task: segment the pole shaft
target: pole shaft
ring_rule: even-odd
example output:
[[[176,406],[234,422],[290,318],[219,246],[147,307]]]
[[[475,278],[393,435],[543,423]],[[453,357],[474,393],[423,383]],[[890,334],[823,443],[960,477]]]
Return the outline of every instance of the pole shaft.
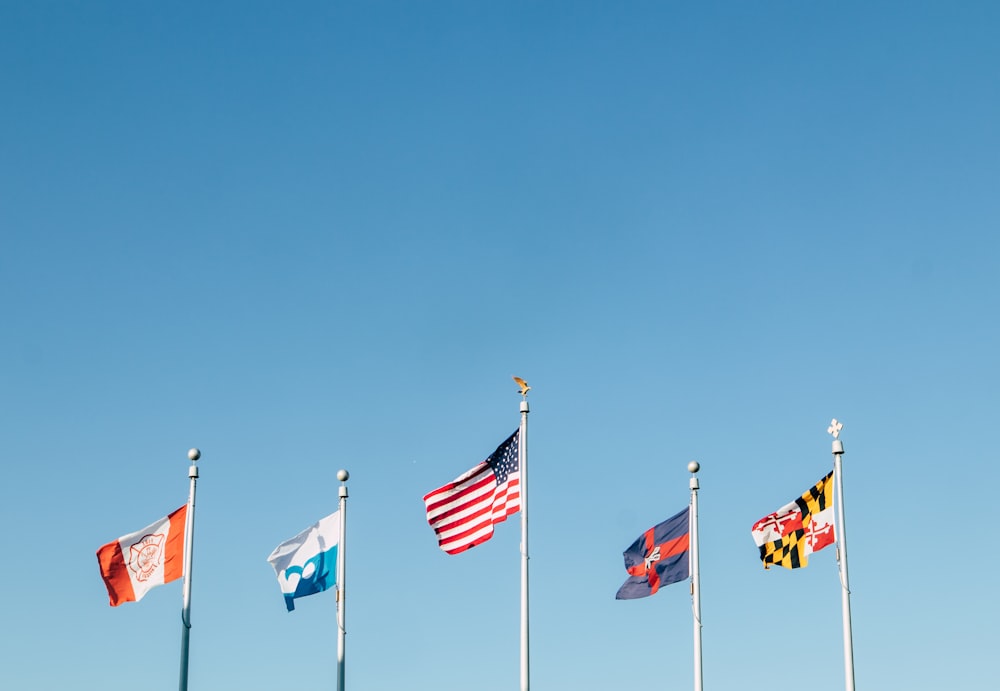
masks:
[[[521,517],[521,598],[520,607],[521,611],[520,652],[521,661],[520,672],[520,691],[529,691],[530,683],[529,668],[529,595],[528,562],[529,558],[528,541],[528,508],[527,485],[527,418],[529,410],[527,400],[522,400],[520,404],[521,421],[520,421],[518,450],[519,458]]]
[[[346,522],[347,488],[344,484],[339,487],[339,502],[340,532],[338,546],[337,585],[338,590],[337,615],[338,620],[337,659],[337,691],[345,691],[345,658],[346,638],[345,617],[346,601]]]
[[[182,621],[182,631],[180,665],[179,691],[187,691],[188,685],[189,651],[191,620],[190,616],[193,557],[193,544],[195,513],[196,483],[198,476],[198,466],[192,462],[188,472],[190,481],[188,502],[186,511],[185,532],[185,546],[183,562]]]
[[[699,535],[698,502],[698,496],[699,484],[697,478],[691,478],[690,483],[691,490],[690,521],[690,561],[694,639],[694,691],[703,691],[702,639],[702,632],[700,586]]]
[[[845,687],[847,691],[854,691],[855,687],[851,614],[850,603],[850,592],[848,568],[846,522],[844,511],[844,504],[842,466],[843,445],[836,439],[833,446],[835,482],[838,554],[838,561],[841,585],[844,647]]]

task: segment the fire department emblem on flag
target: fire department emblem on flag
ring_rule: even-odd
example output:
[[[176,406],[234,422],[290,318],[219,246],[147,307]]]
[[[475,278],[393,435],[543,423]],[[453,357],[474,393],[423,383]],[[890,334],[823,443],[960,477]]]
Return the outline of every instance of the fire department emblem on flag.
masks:
[[[160,565],[163,554],[164,534],[147,534],[138,541],[130,546],[129,567],[135,575],[136,580],[141,582],[148,580]]]
[[[184,556],[187,509],[185,505],[145,527],[120,537],[104,545],[96,551],[102,578],[108,590],[109,604],[114,607],[126,602],[136,602],[142,599],[152,588],[181,578],[184,574]]]

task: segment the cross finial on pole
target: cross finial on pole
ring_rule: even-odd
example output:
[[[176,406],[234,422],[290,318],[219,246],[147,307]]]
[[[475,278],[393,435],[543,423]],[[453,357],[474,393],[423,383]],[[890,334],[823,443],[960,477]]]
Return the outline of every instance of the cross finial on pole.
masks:
[[[833,439],[839,439],[839,434],[843,427],[843,424],[839,422],[835,417],[832,421],[830,426],[827,431],[835,438]]]

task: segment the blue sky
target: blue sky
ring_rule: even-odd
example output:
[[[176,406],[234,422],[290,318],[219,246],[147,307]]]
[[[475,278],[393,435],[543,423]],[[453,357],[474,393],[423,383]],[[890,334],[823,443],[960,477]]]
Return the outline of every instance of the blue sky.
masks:
[[[0,653],[5,688],[174,688],[180,647],[180,584],[162,586],[138,603],[109,608],[94,550],[176,509],[187,499],[187,448],[202,448],[194,569],[191,689],[333,686],[335,599],[316,595],[287,614],[266,557],[274,547],[336,508],[338,467],[350,470],[347,682],[353,689],[515,689],[518,678],[519,523],[509,520],[489,543],[454,558],[442,553],[424,519],[422,495],[483,460],[519,423],[515,373],[532,383],[529,440],[533,685],[540,689],[691,688],[691,598],[679,583],[644,601],[616,602],[624,549],[643,531],[687,504],[688,460],[699,459],[705,688],[771,689],[787,677],[818,691],[843,688],[840,600],[833,550],[818,553],[805,571],[763,571],[749,532],[752,522],[796,497],[831,469],[829,419],[842,419],[857,685],[861,688],[993,689],[988,662],[1000,639],[989,496],[1000,478],[996,462],[1000,154],[999,7],[993,2],[721,2],[151,3],[0,3],[0,389],[6,493],[3,504],[7,641]]]

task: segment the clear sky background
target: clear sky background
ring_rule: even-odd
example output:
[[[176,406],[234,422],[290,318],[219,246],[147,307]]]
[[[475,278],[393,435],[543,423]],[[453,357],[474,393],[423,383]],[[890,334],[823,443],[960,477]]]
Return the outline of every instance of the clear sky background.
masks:
[[[181,583],[156,588],[141,602],[110,609],[94,555],[98,546],[150,523],[187,501],[187,448],[201,447],[194,567],[191,689],[334,688],[336,603],[330,593],[306,599],[289,615],[266,557],[276,545],[337,508],[336,469],[349,469],[347,682],[352,689],[505,690],[518,687],[519,528],[512,519],[486,544],[454,558],[438,550],[421,497],[484,459],[519,423],[515,373],[531,383],[529,433],[532,685],[537,689],[692,688],[692,604],[684,583],[644,600],[618,602],[623,550],[644,530],[689,502],[687,461],[700,460],[705,689],[843,688],[841,601],[833,549],[816,554],[807,570],[762,570],[749,526],[800,494],[831,469],[829,420],[842,419],[858,689],[994,689],[998,625],[996,523],[1000,233],[1000,4],[984,2],[11,2],[0,3],[0,424],[4,467],[1,686],[12,689],[176,689],[181,631]]]

